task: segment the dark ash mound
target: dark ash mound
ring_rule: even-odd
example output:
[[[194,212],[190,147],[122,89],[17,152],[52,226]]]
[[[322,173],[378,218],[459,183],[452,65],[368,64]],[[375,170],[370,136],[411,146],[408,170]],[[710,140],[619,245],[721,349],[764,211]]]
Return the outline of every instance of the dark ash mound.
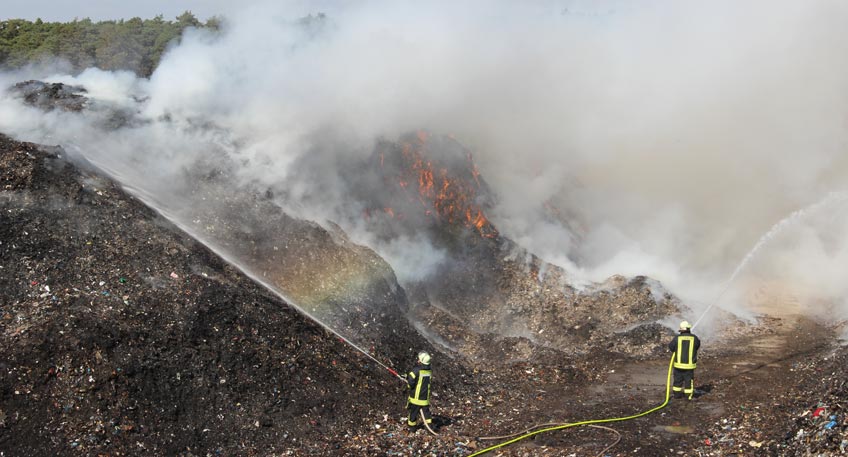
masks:
[[[0,449],[7,455],[87,454],[134,455],[145,450],[156,455],[194,454],[261,455],[295,449],[319,453],[345,445],[344,434],[358,434],[388,414],[401,415],[403,396],[395,378],[254,283],[105,178],[83,173],[48,150],[0,136],[0,300]],[[381,348],[391,360],[408,361],[416,349],[429,346],[408,326],[389,337],[393,344]],[[461,377],[458,367],[447,360],[439,360],[442,376]]]

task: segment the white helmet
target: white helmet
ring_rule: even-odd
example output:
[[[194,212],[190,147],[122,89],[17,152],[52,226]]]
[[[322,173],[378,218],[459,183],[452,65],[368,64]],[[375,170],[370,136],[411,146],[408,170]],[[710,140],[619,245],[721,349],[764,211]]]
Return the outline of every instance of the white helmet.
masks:
[[[681,322],[679,328],[682,331],[691,330],[692,327],[690,323],[689,322],[684,320],[684,321]]]
[[[426,352],[420,352],[417,357],[419,362],[424,365],[428,365],[429,364],[431,360],[431,356]]]

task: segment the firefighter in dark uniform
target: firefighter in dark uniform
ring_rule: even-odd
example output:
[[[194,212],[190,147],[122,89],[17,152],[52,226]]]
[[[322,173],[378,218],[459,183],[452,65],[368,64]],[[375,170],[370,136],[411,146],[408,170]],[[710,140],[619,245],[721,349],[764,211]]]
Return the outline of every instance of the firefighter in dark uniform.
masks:
[[[691,400],[694,394],[694,373],[696,366],[698,352],[700,345],[700,341],[698,337],[691,333],[691,325],[686,321],[681,321],[679,329],[679,334],[674,337],[670,342],[668,346],[670,351],[674,352],[673,371],[673,388],[674,398],[687,398]]]
[[[426,352],[420,352],[417,357],[417,364],[406,375],[406,380],[409,388],[407,407],[409,412],[408,421],[408,426],[415,427],[419,424],[419,411],[423,411],[424,418],[427,424],[432,423],[432,418],[429,406],[430,402],[431,368],[431,356]]]

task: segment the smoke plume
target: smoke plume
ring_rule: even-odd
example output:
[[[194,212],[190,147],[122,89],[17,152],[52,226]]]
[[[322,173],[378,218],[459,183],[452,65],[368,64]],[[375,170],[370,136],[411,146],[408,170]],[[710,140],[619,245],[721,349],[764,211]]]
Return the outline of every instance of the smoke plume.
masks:
[[[224,156],[238,181],[269,189],[288,213],[323,223],[331,220],[390,260],[402,280],[438,269],[442,254],[421,237],[384,242],[361,225],[362,203],[350,197],[350,166],[371,155],[378,139],[394,140],[419,128],[440,136],[449,134],[467,148],[497,198],[489,219],[504,234],[543,258],[567,269],[576,283],[600,281],[613,273],[654,277],[699,312],[712,304],[743,314],[757,309],[741,290],[758,291],[773,308],[792,302],[812,314],[848,317],[848,202],[827,196],[847,190],[848,96],[848,3],[824,1],[689,2],[374,2],[323,4],[320,13],[300,4],[265,3],[227,18],[220,35],[191,29],[179,45],[168,51],[150,80],[92,69],[76,75],[38,73],[2,75],[4,86],[28,77],[85,86],[94,106],[84,113],[42,112],[26,107],[9,92],[0,100],[0,130],[25,140],[65,145],[119,177],[149,201],[192,205],[179,171]],[[795,214],[744,266],[732,285],[726,283],[749,252],[774,225]]]

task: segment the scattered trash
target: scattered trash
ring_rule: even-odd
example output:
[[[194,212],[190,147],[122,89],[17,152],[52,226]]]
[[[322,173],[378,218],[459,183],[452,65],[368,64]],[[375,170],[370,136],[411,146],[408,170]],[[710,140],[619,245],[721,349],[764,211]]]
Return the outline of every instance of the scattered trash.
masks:
[[[179,277],[175,272],[171,272],[170,275],[171,278],[178,279]]]

